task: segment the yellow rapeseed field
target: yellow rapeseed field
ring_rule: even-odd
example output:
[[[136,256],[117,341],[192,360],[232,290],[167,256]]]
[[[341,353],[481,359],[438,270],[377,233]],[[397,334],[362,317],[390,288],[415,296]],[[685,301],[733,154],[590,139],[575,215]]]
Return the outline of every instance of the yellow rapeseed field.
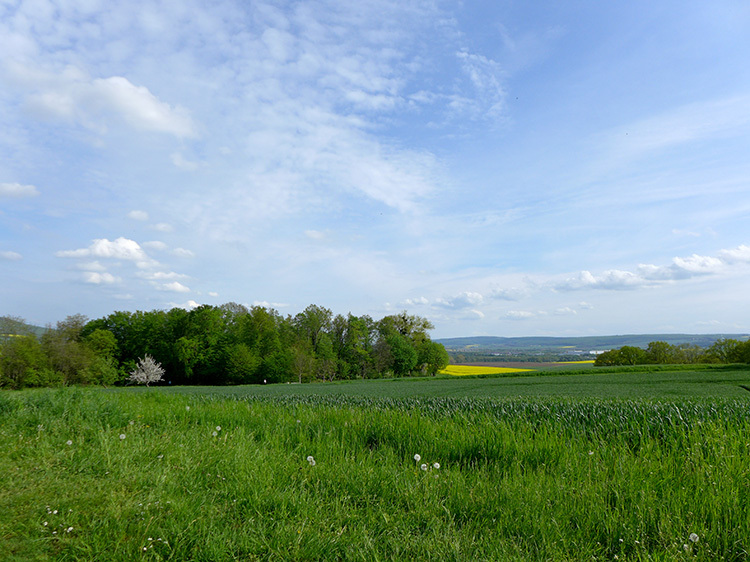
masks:
[[[573,361],[561,362],[557,364],[592,364],[596,361],[594,360],[581,360],[577,361]]]
[[[449,365],[444,369],[438,372],[441,374],[446,374],[454,376],[483,375],[533,371],[534,369],[511,368],[499,367],[476,366],[464,365]]]

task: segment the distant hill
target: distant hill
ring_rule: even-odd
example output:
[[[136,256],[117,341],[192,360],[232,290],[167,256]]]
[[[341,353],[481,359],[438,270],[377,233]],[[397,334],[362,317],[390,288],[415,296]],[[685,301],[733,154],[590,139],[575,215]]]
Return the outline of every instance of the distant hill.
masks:
[[[748,334],[635,334],[633,335],[622,335],[575,337],[500,337],[488,336],[466,337],[436,339],[435,341],[444,345],[448,351],[504,352],[511,351],[522,351],[526,352],[541,351],[550,351],[563,352],[567,350],[592,351],[599,351],[628,346],[646,348],[651,341],[664,341],[672,345],[689,344],[707,348],[720,339],[735,339],[744,341],[750,338]]]

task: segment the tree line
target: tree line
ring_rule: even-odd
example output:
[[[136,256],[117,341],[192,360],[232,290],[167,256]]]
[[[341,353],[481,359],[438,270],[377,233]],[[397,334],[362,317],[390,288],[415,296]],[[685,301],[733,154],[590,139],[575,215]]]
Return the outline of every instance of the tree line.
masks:
[[[597,356],[594,365],[599,366],[637,365],[658,364],[735,363],[750,363],[750,340],[744,341],[733,339],[719,339],[709,347],[704,348],[691,344],[673,345],[663,341],[650,342],[645,349],[633,346],[626,346],[601,353]]]
[[[148,355],[162,366],[165,384],[220,385],[323,381],[417,375],[434,375],[448,364],[449,356],[443,346],[431,340],[428,333],[434,326],[426,319],[403,312],[374,321],[370,316],[334,315],[330,309],[312,304],[296,315],[283,316],[273,309],[259,306],[247,307],[233,302],[219,306],[203,305],[189,311],[180,309],[127,312],[118,311],[99,319],[89,320],[83,315],[72,315],[37,334],[19,317],[0,317],[0,387],[16,388],[77,384],[124,385],[140,360]]]

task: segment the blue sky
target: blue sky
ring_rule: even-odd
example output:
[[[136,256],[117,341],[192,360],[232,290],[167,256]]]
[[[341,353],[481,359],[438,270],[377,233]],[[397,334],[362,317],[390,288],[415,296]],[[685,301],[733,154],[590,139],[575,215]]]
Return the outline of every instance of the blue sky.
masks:
[[[434,337],[473,335],[588,335],[648,332],[750,333],[750,222],[750,6],[743,1],[607,2],[421,1],[131,2],[4,0],[0,5],[0,310],[43,326],[79,312],[95,319],[117,310],[151,310],[230,302],[271,307],[292,315],[314,302],[338,313],[380,317],[403,310],[431,319]]]

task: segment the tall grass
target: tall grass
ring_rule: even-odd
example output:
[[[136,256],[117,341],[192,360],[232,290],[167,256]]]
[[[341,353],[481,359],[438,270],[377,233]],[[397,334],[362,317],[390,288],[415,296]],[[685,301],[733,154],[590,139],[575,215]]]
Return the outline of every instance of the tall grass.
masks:
[[[104,392],[95,390],[62,389],[0,394],[0,548],[8,560],[238,560],[267,559],[324,560],[484,559],[517,560],[626,560],[748,560],[750,528],[750,430],[748,400],[611,401],[446,399],[442,398],[377,399],[335,396],[246,397],[172,393],[162,390]]]

